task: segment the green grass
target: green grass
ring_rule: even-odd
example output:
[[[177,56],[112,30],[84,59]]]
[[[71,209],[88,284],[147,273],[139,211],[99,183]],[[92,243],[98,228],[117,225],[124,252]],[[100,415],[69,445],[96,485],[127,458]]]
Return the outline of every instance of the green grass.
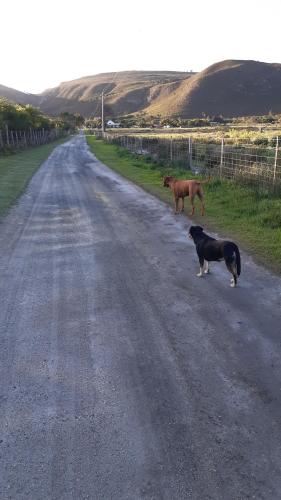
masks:
[[[44,162],[56,146],[66,141],[66,139],[64,138],[49,144],[44,145],[14,154],[0,157],[0,217],[7,212],[7,211],[22,193],[23,192],[32,176],[43,162]]]
[[[257,261],[267,265],[274,270],[281,273],[281,196],[247,186],[242,186],[230,181],[214,180],[204,187],[206,203],[206,216],[203,218],[198,215],[193,219],[195,223],[201,223],[207,230],[219,230],[222,235],[237,241],[241,247],[250,252]],[[169,204],[173,205],[171,191],[162,187],[162,176],[168,174],[181,178],[194,178],[193,173],[171,168],[163,167],[144,157],[138,157],[115,145],[106,143],[88,135],[87,140],[91,149],[101,161],[122,175]],[[190,208],[187,200],[185,212],[189,212]]]

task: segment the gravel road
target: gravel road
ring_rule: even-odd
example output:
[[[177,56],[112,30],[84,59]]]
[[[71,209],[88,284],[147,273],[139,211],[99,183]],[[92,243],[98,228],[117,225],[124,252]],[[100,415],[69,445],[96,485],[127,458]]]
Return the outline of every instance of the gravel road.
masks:
[[[174,217],[169,207],[111,171],[90,153],[81,134],[55,149],[33,178],[26,192],[0,225],[0,363],[0,471],[0,500],[139,500],[175,500],[179,499],[212,500],[281,499],[281,280],[253,263],[250,257],[242,253],[242,274],[239,287],[230,289],[228,274],[223,263],[214,264],[210,276],[197,279],[198,265],[194,245],[185,235],[190,222],[183,216]]]

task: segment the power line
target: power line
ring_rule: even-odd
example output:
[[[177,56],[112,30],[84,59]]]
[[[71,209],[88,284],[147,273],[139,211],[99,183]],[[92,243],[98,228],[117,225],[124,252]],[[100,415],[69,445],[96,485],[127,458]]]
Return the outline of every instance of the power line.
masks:
[[[114,76],[112,80],[106,84],[102,90],[101,95],[100,97],[105,94],[110,85],[111,85],[115,82],[118,72],[115,72]],[[93,113],[93,116],[95,116],[97,112],[100,103],[100,99],[98,97],[97,102],[95,109]]]

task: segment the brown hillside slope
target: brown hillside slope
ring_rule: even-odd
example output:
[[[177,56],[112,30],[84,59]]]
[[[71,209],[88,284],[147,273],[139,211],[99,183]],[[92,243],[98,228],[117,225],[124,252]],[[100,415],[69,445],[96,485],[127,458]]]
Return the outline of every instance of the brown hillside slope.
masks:
[[[106,73],[82,78],[68,82],[64,82],[54,89],[47,89],[42,95],[43,99],[41,105],[45,112],[55,113],[56,106],[61,112],[61,108],[64,104],[66,111],[77,111],[82,113],[86,116],[93,115],[100,115],[100,95],[103,90],[106,95],[106,104],[107,112],[112,115],[119,115],[136,112],[140,111],[149,105],[154,87],[176,82],[179,84],[182,80],[186,80],[192,74],[184,72],[160,71],[126,71],[114,73]]]
[[[150,85],[151,86],[161,83],[168,83],[172,81],[184,79],[191,74],[184,72],[162,71],[123,71],[121,72],[103,73],[91,76],[87,76],[82,78],[66,82],[62,82],[58,87],[44,91],[42,95],[52,95],[63,98],[87,100],[91,99],[96,93],[100,94],[103,90],[110,94],[113,90],[117,92],[127,88],[133,89],[134,87]]]
[[[38,106],[40,101],[40,97],[34,94],[25,93],[3,85],[0,85],[0,97],[4,97],[10,101],[15,102],[21,104],[31,104],[35,106]]]
[[[106,73],[85,77],[75,80],[61,83],[58,87],[48,89],[39,95],[27,94],[4,86],[0,86],[0,96],[3,96],[12,101],[24,104],[32,104],[39,107],[46,113],[52,115],[56,115],[66,111],[73,113],[80,113],[85,116],[101,116],[101,92],[104,91],[106,95],[106,101],[105,106],[107,114],[113,116],[131,113],[138,112],[148,106],[152,100],[152,96],[159,94],[159,89],[168,85],[172,82],[173,85],[178,85],[182,80],[186,80],[193,73],[170,71],[124,71],[115,73]]]
[[[227,117],[253,115],[262,115],[270,112],[281,113],[281,65],[252,61],[226,60],[213,65],[198,74],[181,72],[161,71],[132,71],[100,74],[62,83],[56,88],[46,90],[42,95],[26,94],[0,85],[0,94],[15,102],[28,103],[39,106],[46,114],[57,115],[64,111],[81,113],[84,117],[101,115],[101,91],[106,93],[105,106],[106,116],[113,117],[142,111],[152,115],[171,116],[175,115],[188,118],[204,116],[223,115]]]
[[[281,65],[250,61],[227,60],[215,64],[188,79],[181,82],[178,88],[165,97],[160,96],[145,109],[148,114],[177,115],[184,117],[198,117],[204,114],[211,116],[221,114],[225,116],[263,115],[271,111],[276,113],[281,111]]]

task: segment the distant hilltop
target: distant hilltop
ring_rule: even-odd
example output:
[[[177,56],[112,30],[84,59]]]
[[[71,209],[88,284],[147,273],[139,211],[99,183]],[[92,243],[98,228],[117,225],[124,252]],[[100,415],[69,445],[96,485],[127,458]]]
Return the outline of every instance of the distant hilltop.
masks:
[[[108,116],[113,117],[142,112],[149,115],[159,115],[163,117],[178,116],[185,118],[220,115],[227,117],[254,115],[264,115],[270,113],[281,113],[281,64],[276,64],[245,60],[227,60],[215,64],[198,73],[163,71],[133,71],[99,74],[61,83],[58,87],[45,90],[41,95],[28,94],[0,85],[0,95],[13,101],[25,104],[29,103],[39,107],[46,113],[52,115],[57,115],[65,111],[73,113],[79,113],[86,117],[101,115],[101,91],[105,93],[105,109]]]

